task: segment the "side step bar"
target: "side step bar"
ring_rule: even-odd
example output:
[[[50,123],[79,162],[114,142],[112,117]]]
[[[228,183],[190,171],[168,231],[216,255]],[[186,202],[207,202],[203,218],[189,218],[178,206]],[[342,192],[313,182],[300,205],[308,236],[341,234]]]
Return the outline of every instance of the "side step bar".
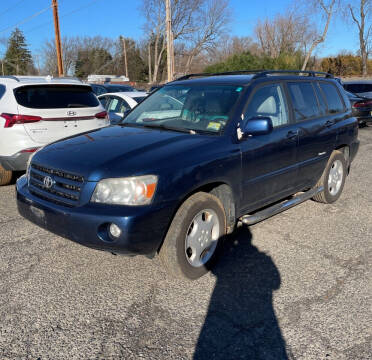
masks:
[[[324,190],[323,186],[316,188],[314,188],[298,195],[296,195],[292,198],[288,200],[282,202],[269,207],[250,215],[245,215],[240,218],[240,221],[246,225],[251,225],[255,224],[275,215],[280,213],[301,203],[313,197]]]

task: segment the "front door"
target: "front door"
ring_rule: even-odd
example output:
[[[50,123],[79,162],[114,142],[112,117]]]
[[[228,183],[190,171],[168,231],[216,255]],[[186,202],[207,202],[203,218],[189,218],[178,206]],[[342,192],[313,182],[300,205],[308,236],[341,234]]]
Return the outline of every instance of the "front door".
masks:
[[[296,154],[298,142],[298,135],[296,124],[292,123],[290,118],[284,89],[282,83],[270,83],[259,87],[250,97],[247,108],[244,113],[244,121],[263,116],[271,118],[274,128],[272,133],[265,135],[250,137],[241,142],[242,162],[242,180],[243,202],[242,211],[249,211],[273,202],[289,195],[293,190],[296,180],[297,173],[296,158]]]

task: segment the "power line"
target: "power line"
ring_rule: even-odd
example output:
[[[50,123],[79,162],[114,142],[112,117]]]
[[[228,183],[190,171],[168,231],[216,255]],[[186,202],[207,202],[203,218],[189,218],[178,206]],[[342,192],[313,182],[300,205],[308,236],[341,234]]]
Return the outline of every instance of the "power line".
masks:
[[[101,0],[94,0],[89,3],[82,6],[67,13],[65,13],[59,16],[60,19],[66,16],[68,16],[86,8]],[[49,21],[42,24],[30,29],[31,30],[26,30],[26,33],[29,34],[29,33],[52,23],[52,21]]]
[[[12,29],[29,21],[45,12],[51,8],[52,7],[51,5],[46,8],[43,9],[38,12],[35,13],[30,16],[25,18],[19,22],[14,25],[8,27],[2,30],[0,30],[0,34],[4,33],[5,32],[10,29]]]
[[[26,0],[21,0],[19,1],[15,4],[12,6],[8,8],[4,11],[1,14],[0,12],[0,17],[7,13],[9,11],[13,9],[19,5],[21,3],[25,1]]]

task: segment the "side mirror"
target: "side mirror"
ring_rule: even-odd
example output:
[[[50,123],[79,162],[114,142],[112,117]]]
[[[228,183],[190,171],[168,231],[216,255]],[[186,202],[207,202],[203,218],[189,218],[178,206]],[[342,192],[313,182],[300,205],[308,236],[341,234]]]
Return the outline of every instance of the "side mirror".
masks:
[[[267,117],[256,117],[250,119],[246,121],[244,128],[242,129],[244,137],[270,134],[272,132],[273,128],[273,124],[271,118]]]

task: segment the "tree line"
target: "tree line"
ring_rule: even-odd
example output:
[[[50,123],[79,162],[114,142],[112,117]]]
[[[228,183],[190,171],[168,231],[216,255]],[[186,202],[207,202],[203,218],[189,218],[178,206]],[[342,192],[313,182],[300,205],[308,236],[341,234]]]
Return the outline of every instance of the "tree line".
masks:
[[[236,37],[229,35],[229,27],[232,21],[232,12],[229,0],[172,0],[172,26],[174,43],[176,75],[203,71],[214,72],[257,69],[308,69],[328,71],[341,76],[367,74],[372,71],[370,56],[372,52],[372,0],[317,0],[299,1],[284,12],[257,21],[252,35],[248,37]],[[134,81],[156,83],[166,80],[166,70],[165,0],[141,0],[141,12],[145,20],[143,39],[139,40],[121,37],[115,39],[98,36],[90,37],[73,36],[62,38],[63,59],[65,74],[85,78],[90,74],[108,74],[121,75],[125,74],[124,56],[124,42],[127,55],[129,78]],[[5,55],[1,60],[2,74],[46,74],[57,75],[56,49],[54,40],[47,40],[42,46],[37,57],[32,57],[22,30],[15,29],[7,41],[7,49]],[[355,28],[358,36],[359,50],[356,54],[342,52],[332,57],[320,59],[316,56],[316,49],[325,42],[329,29],[338,15]]]

